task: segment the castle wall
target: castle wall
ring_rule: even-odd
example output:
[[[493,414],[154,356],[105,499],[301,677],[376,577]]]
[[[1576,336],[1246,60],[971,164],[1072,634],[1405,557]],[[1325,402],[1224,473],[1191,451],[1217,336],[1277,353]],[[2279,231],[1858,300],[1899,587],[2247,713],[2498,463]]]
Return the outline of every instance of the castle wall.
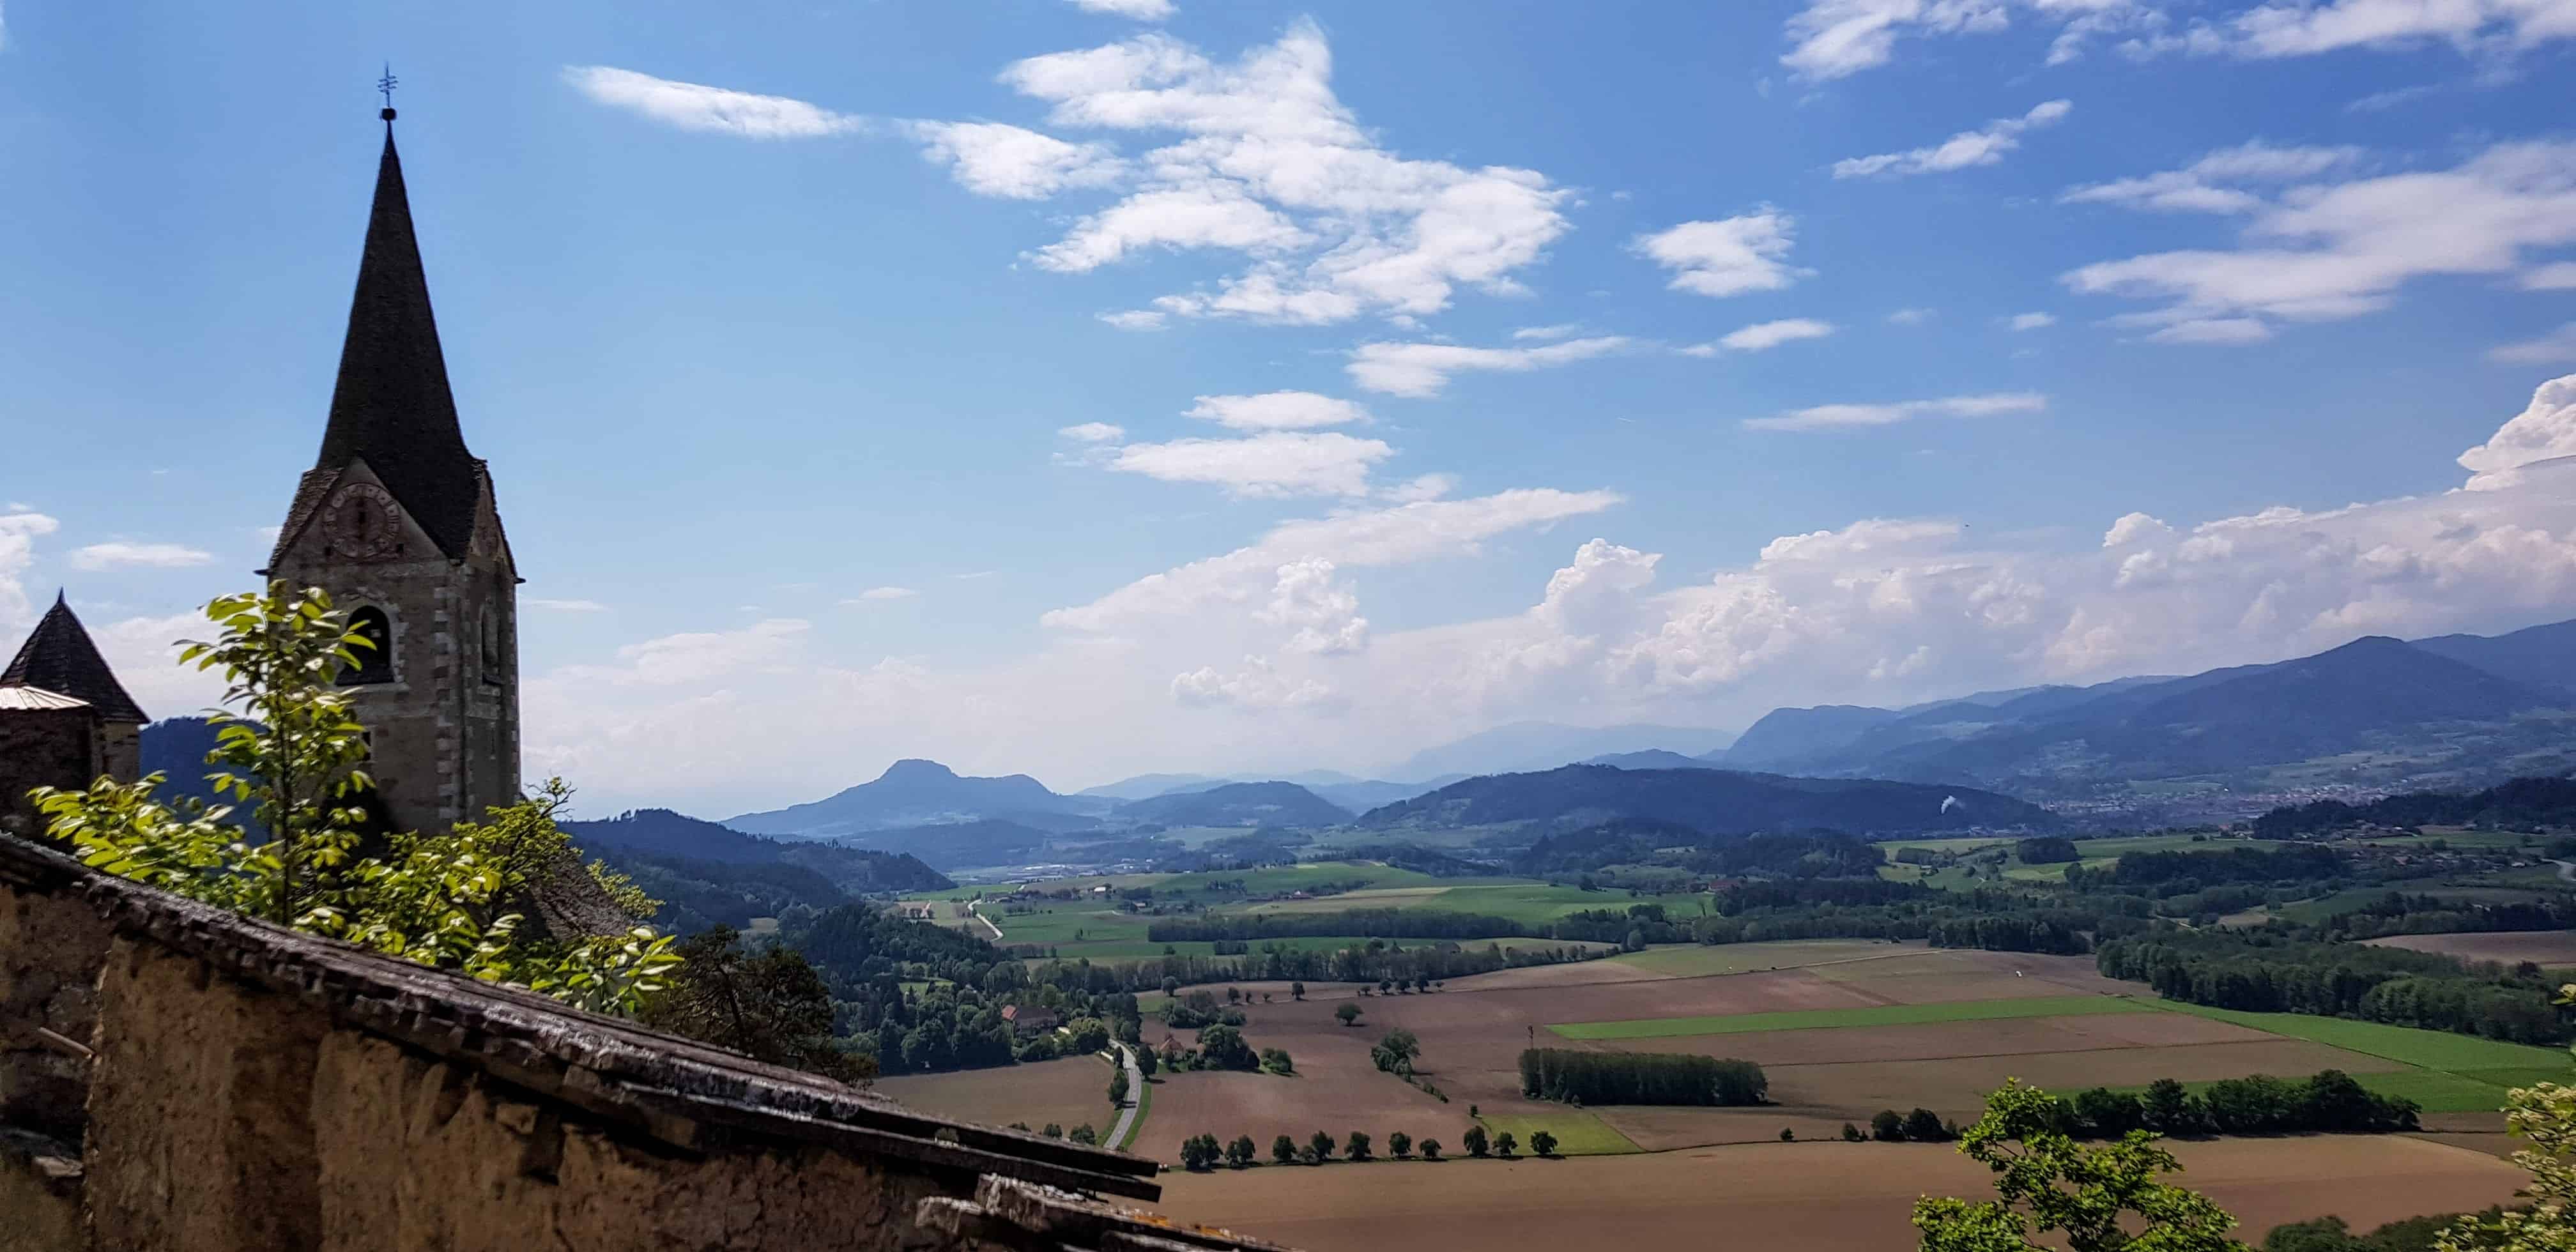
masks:
[[[1266,1247],[1140,1215],[1090,1195],[1155,1196],[1151,1163],[1089,1147],[925,1116],[839,1085],[509,991],[286,931],[88,871],[54,851],[0,835],[0,1089],[33,1094],[0,1110],[0,1251],[89,1252],[398,1252],[493,1248],[967,1252],[1074,1247],[1130,1252]],[[41,1022],[68,1044],[27,1043]]]
[[[33,787],[48,786],[70,789],[85,788],[103,769],[98,720],[91,709],[0,710],[0,830],[33,835],[42,830],[42,818],[26,795]],[[129,758],[121,778],[132,779],[135,762]]]

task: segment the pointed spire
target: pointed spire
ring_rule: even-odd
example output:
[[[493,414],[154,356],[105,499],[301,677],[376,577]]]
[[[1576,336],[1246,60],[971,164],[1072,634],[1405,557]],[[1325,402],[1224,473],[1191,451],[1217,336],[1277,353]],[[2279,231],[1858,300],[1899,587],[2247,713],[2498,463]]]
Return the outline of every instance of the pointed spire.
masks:
[[[105,721],[141,723],[149,720],[118,681],[60,592],[55,605],[48,611],[5,670],[0,670],[0,687],[32,687],[79,699],[94,707]]]
[[[448,557],[462,557],[471,541],[483,471],[463,441],[444,363],[389,117],[376,188],[327,427],[315,468],[332,472],[361,457]]]

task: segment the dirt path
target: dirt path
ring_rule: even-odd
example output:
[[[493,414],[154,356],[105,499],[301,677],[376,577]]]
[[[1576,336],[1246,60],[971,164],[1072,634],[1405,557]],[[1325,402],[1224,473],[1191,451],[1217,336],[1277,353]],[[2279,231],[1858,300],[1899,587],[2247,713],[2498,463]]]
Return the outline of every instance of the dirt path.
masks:
[[[991,919],[980,913],[980,900],[970,901],[968,905],[970,913],[990,930],[994,941],[999,942],[1004,938],[1004,931]]]

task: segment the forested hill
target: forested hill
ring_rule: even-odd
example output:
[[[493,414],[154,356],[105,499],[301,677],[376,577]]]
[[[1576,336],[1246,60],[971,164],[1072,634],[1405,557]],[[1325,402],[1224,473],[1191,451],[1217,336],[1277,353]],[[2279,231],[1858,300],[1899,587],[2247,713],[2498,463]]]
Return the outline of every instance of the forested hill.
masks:
[[[2273,809],[2254,820],[2255,833],[2264,839],[2330,832],[2362,825],[2389,827],[2491,824],[2519,829],[2576,828],[2576,778],[2535,777],[2515,779],[2495,787],[2469,793],[2417,792],[2394,795],[2359,805],[2330,800]]]
[[[1226,784],[1202,790],[1166,794],[1122,805],[1116,815],[1125,820],[1161,823],[1168,826],[1227,826],[1250,825],[1289,827],[1335,826],[1349,821],[1352,814],[1294,783],[1273,781]]]
[[[633,810],[610,819],[562,822],[563,829],[582,847],[620,861],[635,855],[737,865],[760,864],[796,866],[813,871],[842,891],[861,894],[944,889],[955,884],[911,854],[848,848],[832,844],[774,840],[737,831],[723,825],[662,809]]]
[[[2056,828],[2057,818],[2035,805],[1990,791],[1867,779],[1819,779],[1707,769],[1625,770],[1599,765],[1575,765],[1549,771],[1473,778],[1363,815],[1359,824],[1375,828],[1442,828],[1505,823],[1536,823],[1562,830],[1623,818],[1675,823],[1710,835],[1825,829],[1855,834],[1911,834],[1976,827]]]

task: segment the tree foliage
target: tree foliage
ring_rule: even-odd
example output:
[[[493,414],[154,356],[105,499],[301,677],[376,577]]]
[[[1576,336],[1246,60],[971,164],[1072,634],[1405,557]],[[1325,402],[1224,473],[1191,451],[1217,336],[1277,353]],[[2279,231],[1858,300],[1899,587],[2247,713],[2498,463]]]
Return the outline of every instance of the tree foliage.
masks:
[[[216,639],[185,643],[181,663],[221,672],[226,689],[209,763],[219,803],[182,815],[154,798],[163,775],[124,785],[102,777],[83,791],[40,789],[35,795],[50,832],[86,864],[167,891],[407,960],[538,991],[587,1010],[633,1013],[659,991],[680,957],[648,926],[611,936],[541,936],[526,928],[525,902],[543,875],[580,869],[577,856],[556,820],[571,791],[557,778],[523,801],[441,833],[387,831],[365,840],[371,781],[363,770],[367,740],[337,675],[374,644],[318,589],[293,590],[276,581],[264,592],[223,596],[205,606]],[[611,874],[600,882],[629,911],[645,911],[650,901]],[[255,819],[264,839],[230,819],[242,810]]]
[[[1531,1098],[1597,1104],[1705,1105],[1736,1106],[1761,1104],[1767,1096],[1767,1077],[1756,1062],[1691,1054],[1596,1052],[1575,1049],[1537,1048],[1524,1050],[1519,1060],[1523,1093]]]
[[[761,1060],[862,1084],[874,1080],[877,1058],[843,1049],[833,1036],[834,1010],[825,983],[800,952],[780,946],[746,947],[734,929],[718,926],[691,937],[675,950],[682,960],[666,991],[646,1006],[640,1017],[646,1024],[737,1051]]]
[[[1960,1151],[1994,1171],[1997,1197],[1986,1202],[1931,1196],[1918,1201],[1913,1216],[1923,1252],[2019,1252],[2059,1246],[2079,1252],[2249,1252],[2245,1244],[2228,1237],[2236,1219],[2199,1193],[2161,1181],[2163,1175],[2180,1170],[2179,1162],[2143,1130],[2102,1145],[2081,1146],[2057,1128],[2060,1104],[2046,1092],[2015,1081],[1989,1096],[1985,1115],[1962,1135]]]

